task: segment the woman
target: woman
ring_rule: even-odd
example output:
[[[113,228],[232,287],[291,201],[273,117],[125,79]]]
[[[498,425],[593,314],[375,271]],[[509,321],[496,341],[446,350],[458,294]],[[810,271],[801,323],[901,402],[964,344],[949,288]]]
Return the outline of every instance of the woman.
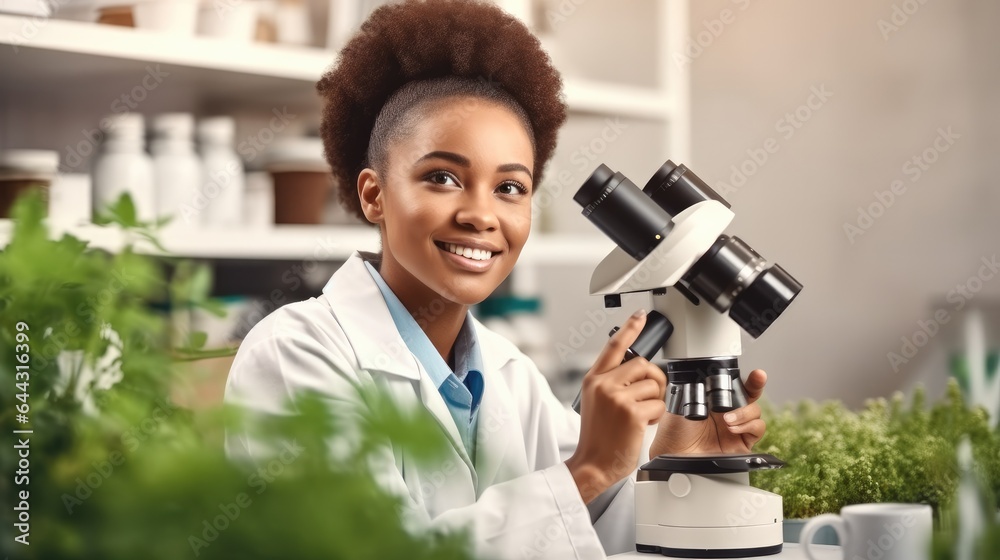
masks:
[[[533,363],[506,340],[487,329],[469,313],[469,307],[485,299],[510,274],[530,231],[532,195],[555,146],[556,134],[565,117],[560,79],[536,40],[521,23],[489,4],[439,0],[397,4],[377,10],[342,52],[337,64],[317,85],[325,101],[322,136],[344,206],[380,228],[381,254],[355,253],[329,281],[321,297],[283,307],[259,323],[244,339],[229,376],[226,399],[260,411],[280,414],[287,399],[306,389],[320,392],[336,407],[352,406],[355,385],[374,385],[386,390],[400,407],[423,406],[433,414],[452,443],[449,456],[432,472],[409,463],[400,450],[388,449],[377,475],[383,484],[406,498],[415,516],[430,526],[469,528],[479,554],[499,557],[596,558],[633,548],[633,473],[639,462],[661,453],[745,453],[765,432],[757,404],[698,423],[664,413],[665,373],[641,357],[622,364],[623,354],[645,324],[642,311],[633,315],[611,339],[583,381],[582,417],[558,401]],[[232,455],[265,456],[247,437],[233,433],[226,444]],[[767,379],[759,369],[749,375],[745,386],[755,402]]]

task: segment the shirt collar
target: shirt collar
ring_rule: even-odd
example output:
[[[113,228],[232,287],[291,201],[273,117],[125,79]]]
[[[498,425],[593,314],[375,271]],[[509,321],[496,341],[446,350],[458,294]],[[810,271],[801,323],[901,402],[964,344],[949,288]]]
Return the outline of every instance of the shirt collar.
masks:
[[[435,386],[439,388],[453,372],[462,381],[472,369],[482,374],[483,364],[480,347],[474,326],[474,319],[469,311],[456,340],[454,351],[456,366],[454,372],[440,355],[423,330],[370,262],[365,259],[365,266],[378,287],[386,303],[390,314],[401,337],[408,348],[417,358],[424,367]]]

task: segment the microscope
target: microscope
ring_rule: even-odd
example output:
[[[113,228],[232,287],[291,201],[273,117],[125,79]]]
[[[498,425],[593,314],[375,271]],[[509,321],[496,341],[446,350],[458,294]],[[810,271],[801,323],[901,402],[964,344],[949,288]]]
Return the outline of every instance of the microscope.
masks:
[[[586,217],[617,245],[594,270],[590,285],[591,295],[603,295],[605,307],[620,307],[622,293],[648,293],[651,300],[646,326],[624,359],[642,356],[650,360],[662,353],[668,380],[666,399],[668,413],[699,421],[749,404],[740,373],[741,329],[756,339],[777,319],[802,289],[802,285],[778,265],[769,263],[740,238],[723,234],[735,216],[725,200],[685,166],[666,161],[641,190],[622,174],[600,164],[574,196]],[[782,497],[749,486],[750,470],[781,468],[784,463],[769,454],[740,455],[660,455],[639,468],[636,484],[636,550],[690,558],[720,557],[735,558],[779,553],[782,547]]]

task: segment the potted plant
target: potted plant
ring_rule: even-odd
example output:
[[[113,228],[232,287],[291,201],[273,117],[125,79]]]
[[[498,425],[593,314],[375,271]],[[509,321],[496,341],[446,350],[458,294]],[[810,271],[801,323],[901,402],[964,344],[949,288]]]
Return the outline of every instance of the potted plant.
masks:
[[[249,468],[229,462],[221,447],[225,428],[241,421],[239,412],[219,409],[193,411],[182,408],[169,399],[179,361],[213,354],[200,347],[205,337],[196,333],[172,344],[167,319],[152,304],[181,300],[185,305],[206,305],[210,278],[205,268],[173,259],[174,274],[168,280],[166,259],[135,253],[134,240],[155,241],[155,224],[139,223],[127,196],[112,207],[104,222],[122,230],[129,242],[115,254],[97,250],[69,235],[52,241],[44,223],[44,204],[37,195],[26,195],[15,204],[13,239],[0,253],[0,421],[2,433],[22,438],[0,447],[0,471],[21,474],[0,478],[0,494],[15,501],[0,514],[0,523],[16,530],[0,544],[0,556],[15,558],[175,559],[180,558],[468,558],[466,534],[408,533],[400,519],[401,499],[383,492],[367,469],[367,460],[386,438],[406,447],[419,460],[433,460],[444,444],[433,420],[425,415],[403,415],[378,394],[361,394],[365,407],[355,419],[333,415],[323,402],[311,396],[298,402],[298,415],[253,420],[261,438],[295,433],[294,441],[273,440],[277,451],[271,462]],[[345,442],[343,459],[331,465],[325,448],[330,440]]]
[[[957,443],[966,437],[970,441],[976,470],[991,497],[1000,496],[1000,435],[991,428],[985,410],[966,406],[956,381],[951,380],[945,399],[929,408],[925,407],[925,392],[918,388],[908,406],[900,393],[889,399],[871,400],[861,412],[850,411],[840,402],[815,403],[807,400],[779,412],[766,406],[764,416],[768,425],[767,433],[757,447],[758,451],[776,455],[787,462],[787,466],[777,471],[753,473],[753,485],[783,496],[786,541],[796,542],[804,520],[823,513],[838,513],[842,507],[851,504],[881,502],[926,503],[933,507],[937,518],[952,504],[960,478],[956,452]]]

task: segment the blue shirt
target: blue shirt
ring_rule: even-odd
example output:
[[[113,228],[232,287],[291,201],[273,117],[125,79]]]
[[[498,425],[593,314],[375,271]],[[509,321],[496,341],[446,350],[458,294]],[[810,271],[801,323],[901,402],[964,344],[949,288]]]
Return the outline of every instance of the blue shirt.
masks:
[[[379,273],[368,261],[364,262],[381,293],[396,327],[410,352],[417,358],[438,390],[451,413],[470,458],[474,461],[477,419],[484,388],[481,353],[470,313],[468,314],[455,342],[454,351],[455,371],[451,369],[413,317],[388,286]]]

